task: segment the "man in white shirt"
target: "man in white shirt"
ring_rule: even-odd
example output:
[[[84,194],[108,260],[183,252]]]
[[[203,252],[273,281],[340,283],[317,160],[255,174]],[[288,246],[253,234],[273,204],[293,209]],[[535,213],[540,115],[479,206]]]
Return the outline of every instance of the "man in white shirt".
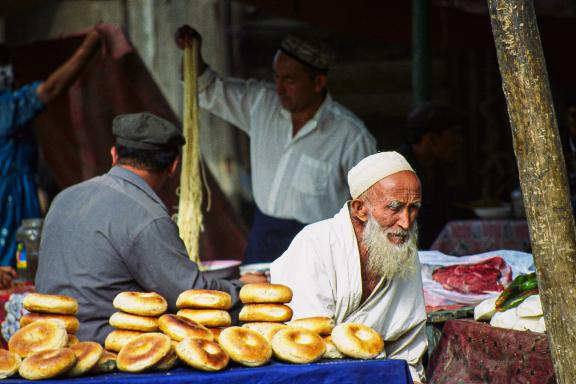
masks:
[[[419,262],[417,256],[417,231],[416,220],[421,201],[421,188],[419,179],[403,156],[395,152],[384,152],[368,156],[348,172],[348,181],[352,198],[333,218],[306,226],[294,239],[286,252],[271,265],[271,282],[289,286],[294,294],[290,306],[294,313],[293,319],[315,316],[327,316],[333,318],[336,324],[352,322],[368,325],[380,333],[384,339],[385,349],[381,357],[403,359],[408,362],[413,379],[418,382],[425,382],[422,358],[427,348],[425,308]]]
[[[376,151],[376,141],[357,117],[332,99],[327,89],[327,74],[330,63],[330,52],[319,44],[289,34],[282,43],[274,58],[274,85],[262,81],[219,78],[204,62],[200,53],[198,63],[200,76],[198,80],[200,106],[241,129],[250,136],[250,143],[253,194],[257,208],[245,257],[245,263],[273,261],[286,249],[294,236],[304,225],[331,217],[349,197],[346,182],[346,172],[362,158]],[[182,49],[193,40],[201,41],[200,35],[189,26],[182,26],[176,33],[176,43]]]

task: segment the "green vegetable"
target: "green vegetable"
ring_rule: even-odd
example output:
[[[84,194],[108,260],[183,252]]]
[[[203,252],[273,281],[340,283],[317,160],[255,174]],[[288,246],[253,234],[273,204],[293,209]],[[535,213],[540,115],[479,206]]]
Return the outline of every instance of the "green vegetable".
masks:
[[[519,288],[520,291],[526,291],[534,289],[538,287],[538,282],[536,278],[535,274],[530,274],[534,276],[530,278],[521,284]]]
[[[512,282],[500,295],[497,299],[495,305],[496,309],[500,311],[502,306],[506,305],[506,303],[518,297],[523,295],[524,292],[531,291],[535,289],[537,290],[537,279],[535,273],[529,273],[531,274],[521,275],[515,278]]]
[[[515,307],[522,303],[524,300],[530,296],[534,295],[538,293],[538,288],[522,292],[518,295],[507,300],[501,307],[497,308],[497,311],[502,312]]]

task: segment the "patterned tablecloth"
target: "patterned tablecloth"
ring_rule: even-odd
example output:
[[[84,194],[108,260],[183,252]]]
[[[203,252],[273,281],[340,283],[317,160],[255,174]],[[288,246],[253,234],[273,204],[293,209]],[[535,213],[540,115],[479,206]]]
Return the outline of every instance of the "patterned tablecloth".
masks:
[[[551,384],[556,382],[547,336],[544,334],[527,331],[517,331],[494,327],[481,321],[461,320],[449,320],[445,323],[442,336],[429,362],[427,374],[430,384],[450,384],[455,383],[478,384],[482,383],[499,384],[517,383],[534,384]]]
[[[34,286],[30,284],[22,284],[6,289],[0,290],[0,314],[1,332],[0,343],[3,349],[7,347],[6,341],[19,327],[19,320],[22,314],[23,309],[22,306],[22,301],[26,294],[35,290]]]
[[[524,220],[463,220],[461,221],[452,221],[447,223],[430,248],[432,250],[437,250],[448,255],[459,256],[476,254],[491,251],[503,249],[531,252],[531,246],[527,222]]]

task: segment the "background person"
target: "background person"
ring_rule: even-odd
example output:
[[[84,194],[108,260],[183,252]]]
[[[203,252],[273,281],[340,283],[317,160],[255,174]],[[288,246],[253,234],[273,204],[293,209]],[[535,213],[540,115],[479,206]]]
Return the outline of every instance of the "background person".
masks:
[[[455,206],[454,192],[449,183],[445,168],[447,164],[454,164],[462,148],[463,142],[461,131],[463,118],[463,114],[450,105],[438,102],[425,102],[414,107],[407,117],[406,125],[410,135],[410,140],[398,150],[412,166],[419,177],[422,184],[423,204],[418,216],[419,236],[419,249],[429,249],[432,243],[448,221],[467,215]]]
[[[92,340],[102,343],[112,329],[107,321],[115,311],[111,303],[117,294],[124,291],[157,292],[167,300],[170,310],[174,311],[177,297],[183,291],[191,288],[220,290],[230,294],[235,305],[238,301],[238,291],[243,282],[266,282],[264,274],[247,274],[242,277],[242,282],[206,278],[198,269],[198,265],[190,260],[176,224],[171,220],[168,210],[157,194],[176,171],[181,147],[184,143],[184,138],[179,129],[167,121],[148,113],[119,115],[114,119],[112,129],[117,142],[111,149],[113,168],[106,174],[86,181],[66,189],[56,197],[45,219],[40,247],[39,264],[36,279],[37,292],[68,295],[77,299],[79,304],[78,318],[82,325],[77,335],[82,340]]]
[[[68,60],[58,68],[44,81],[39,81],[16,88],[10,52],[6,45],[0,43],[0,265],[5,266],[0,269],[0,283],[5,287],[16,274],[12,267],[15,263],[16,245],[16,232],[23,219],[40,217],[41,213],[38,198],[35,178],[38,162],[38,147],[30,123],[49,103],[68,89],[80,75],[99,48],[101,39],[98,31],[95,29],[88,33],[82,44]]]
[[[321,44],[289,34],[282,42],[273,59],[274,85],[257,80],[221,79],[205,64],[199,47],[199,103],[201,107],[231,123],[249,135],[253,191],[256,210],[245,255],[245,263],[272,261],[282,254],[298,231],[306,224],[331,217],[349,197],[346,182],[346,172],[362,158],[376,151],[376,141],[357,117],[332,99],[328,91],[328,74],[331,56],[329,50]],[[188,26],[182,26],[175,32],[176,43],[181,50],[195,40],[202,42],[199,33]]]
[[[294,319],[316,316],[327,316],[333,318],[336,324],[354,322],[370,326],[383,336],[385,351],[382,357],[404,359],[408,362],[413,379],[417,382],[425,380],[422,358],[427,348],[425,304],[418,257],[416,220],[421,203],[421,189],[419,179],[404,158],[396,152],[383,152],[366,157],[348,172],[348,180],[352,201],[345,204],[333,218],[306,226],[295,238],[286,252],[271,265],[271,282],[290,286],[294,293],[292,301],[288,305],[294,310]]]

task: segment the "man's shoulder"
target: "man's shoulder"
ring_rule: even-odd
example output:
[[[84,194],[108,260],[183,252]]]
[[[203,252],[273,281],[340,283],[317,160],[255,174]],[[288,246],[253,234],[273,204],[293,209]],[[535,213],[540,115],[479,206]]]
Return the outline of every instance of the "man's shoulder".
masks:
[[[336,130],[340,133],[339,137],[344,137],[348,138],[352,137],[356,138],[356,140],[372,142],[375,147],[376,144],[376,140],[360,118],[351,111],[337,102],[332,100],[327,109],[324,118],[325,122],[330,126],[331,130]]]
[[[37,90],[38,88],[42,83],[42,81],[37,81],[27,84],[26,84],[8,93],[14,98],[25,98],[29,97],[38,98],[37,94]]]
[[[301,233],[303,233],[307,235],[326,234],[330,231],[333,219],[334,218],[330,218],[323,220],[312,223],[307,225],[302,229]]]
[[[51,204],[48,214],[54,216],[66,215],[70,210],[75,211],[81,209],[86,210],[90,206],[87,202],[102,198],[103,194],[101,180],[102,176],[98,176],[93,178],[86,180],[68,187],[58,193]]]
[[[365,125],[361,119],[355,114],[353,112],[336,101],[332,100],[328,106],[327,111],[329,116],[334,118],[337,121],[344,125],[348,125],[352,128],[360,130],[364,130],[366,129]]]
[[[131,217],[138,216],[142,216],[142,221],[146,218],[152,220],[163,217],[169,217],[164,208],[157,203],[143,191],[131,183],[123,179],[106,174],[87,180],[67,188],[60,193],[53,202],[57,205],[65,205],[72,204],[85,206],[87,202],[91,202],[89,206],[95,209],[108,209],[112,210],[117,214],[124,212]]]
[[[248,84],[254,98],[253,101],[253,110],[258,113],[275,113],[282,108],[273,83],[263,80],[251,78],[246,80],[246,84]]]
[[[41,80],[33,83],[27,84],[15,90],[7,90],[0,92],[0,105],[4,108],[18,108],[19,112],[23,112],[23,110],[30,109],[39,111],[44,107],[44,103],[39,99],[37,92],[38,87],[42,84]]]
[[[79,193],[85,190],[92,190],[98,186],[101,182],[102,176],[97,176],[92,178],[70,186],[61,191],[55,198],[55,202],[61,200],[70,199],[68,198],[73,198]]]

